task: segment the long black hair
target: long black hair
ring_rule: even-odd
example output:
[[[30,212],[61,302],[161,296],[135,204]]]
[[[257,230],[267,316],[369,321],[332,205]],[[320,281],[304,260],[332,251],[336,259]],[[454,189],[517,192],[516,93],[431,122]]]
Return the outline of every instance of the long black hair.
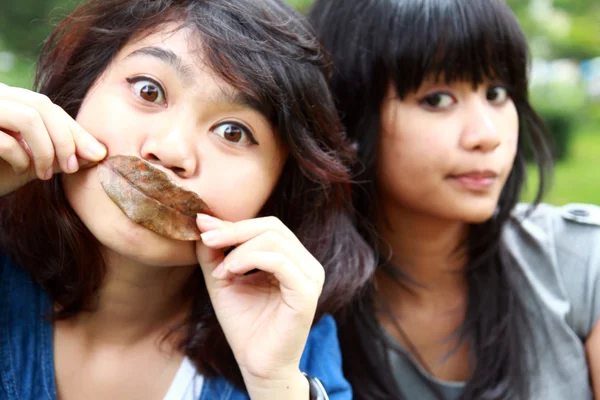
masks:
[[[544,124],[528,102],[528,78],[529,54],[526,40],[512,10],[501,0],[317,0],[309,12],[309,17],[323,44],[333,57],[332,84],[336,103],[349,137],[358,147],[360,162],[355,164],[356,183],[353,193],[354,205],[361,217],[358,222],[360,232],[375,250],[382,244],[373,226],[377,196],[375,163],[382,102],[391,81],[400,98],[418,89],[425,79],[433,77],[447,82],[466,81],[477,85],[488,79],[502,82],[507,88],[519,115],[519,143],[514,165],[501,194],[495,216],[484,223],[472,225],[467,242],[469,260],[466,270],[469,287],[466,318],[458,333],[472,342],[474,367],[461,399],[527,399],[532,389],[530,383],[535,365],[527,309],[516,288],[515,262],[501,241],[502,228],[511,220],[511,212],[518,201],[526,176],[526,155],[531,154],[538,167],[540,179],[535,203],[540,201],[553,162]],[[339,332],[346,374],[353,385],[356,398],[374,400],[404,398],[390,373],[387,351],[399,347],[388,340],[374,314],[381,301],[373,287],[357,298],[351,307],[338,314]],[[394,272],[382,265],[383,272]]]
[[[202,48],[203,60],[220,77],[245,95],[264,114],[287,147],[289,156],[282,175],[261,214],[276,216],[291,229],[305,246],[324,266],[326,277],[316,317],[335,311],[345,304],[373,273],[374,264],[371,250],[357,231],[352,221],[349,162],[355,154],[345,137],[326,79],[328,62],[306,18],[280,0],[90,0],[80,5],[56,27],[44,44],[38,62],[34,88],[75,118],[86,94],[122,47],[130,41],[158,30],[170,22],[193,29]],[[95,239],[66,201],[59,178],[48,181],[34,181],[10,195],[0,198],[0,249],[10,254],[45,290],[54,304],[59,306],[52,317],[56,319],[66,319],[88,309],[104,278],[105,268]],[[186,290],[193,308],[182,328],[185,334],[180,348],[194,363],[201,374],[209,377],[220,375],[240,387],[244,385],[241,373],[211,305],[199,267]]]

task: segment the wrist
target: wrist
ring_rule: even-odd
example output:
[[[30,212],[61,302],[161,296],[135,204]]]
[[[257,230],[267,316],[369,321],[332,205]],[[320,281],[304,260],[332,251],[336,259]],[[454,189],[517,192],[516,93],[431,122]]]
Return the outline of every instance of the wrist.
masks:
[[[309,381],[304,374],[298,370],[292,374],[276,378],[252,377],[243,376],[251,400],[277,400],[281,399],[292,400],[310,400],[310,386]]]

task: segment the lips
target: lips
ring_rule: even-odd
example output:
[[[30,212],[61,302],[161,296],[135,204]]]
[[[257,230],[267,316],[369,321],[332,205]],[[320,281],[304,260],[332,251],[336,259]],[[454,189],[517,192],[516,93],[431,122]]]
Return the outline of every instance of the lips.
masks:
[[[475,170],[464,173],[450,176],[450,179],[458,184],[463,187],[470,190],[477,191],[484,191],[489,189],[495,182],[498,176],[496,172],[489,170]]]
[[[167,174],[146,161],[139,158],[130,156],[118,155],[106,159],[98,164],[98,175],[103,188],[114,203],[133,221],[160,235],[173,239],[182,240],[200,240],[200,233],[195,222],[197,213],[210,213],[210,209],[197,194],[177,185]]]

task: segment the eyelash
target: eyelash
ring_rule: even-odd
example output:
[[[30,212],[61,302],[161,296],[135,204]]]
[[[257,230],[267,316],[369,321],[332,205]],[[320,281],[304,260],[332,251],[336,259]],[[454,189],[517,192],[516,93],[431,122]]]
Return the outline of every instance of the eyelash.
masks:
[[[213,132],[218,128],[222,126],[227,124],[232,125],[242,130],[247,137],[250,143],[254,145],[259,145],[259,144],[256,140],[250,129],[243,124],[236,121],[223,121],[216,124],[212,127],[210,129],[211,132]],[[220,136],[218,133],[214,133],[216,134]],[[235,142],[231,142],[234,143],[235,145]]]
[[[144,81],[150,82],[151,83],[157,87],[161,93],[164,99],[165,105],[167,102],[167,96],[166,91],[161,83],[159,82],[155,79],[149,76],[145,75],[137,75],[139,76],[130,77],[126,78],[126,81],[132,85],[134,85],[139,82]]]
[[[155,79],[146,75],[137,75],[139,76],[130,77],[126,78],[127,82],[133,85],[139,82],[146,81],[151,83],[157,87],[164,99],[165,104],[166,106],[167,99],[166,92],[162,85]],[[260,144],[256,140],[250,129],[243,124],[235,121],[223,121],[219,123],[214,125],[209,131],[213,131],[223,125],[228,124],[235,126],[243,131],[243,132],[247,137],[251,144],[256,145]],[[149,101],[144,99],[145,102],[153,103]],[[217,132],[216,134],[220,136]]]
[[[427,100],[431,99],[435,96],[448,96],[452,98],[454,104],[456,101],[455,97],[449,92],[445,91],[440,91],[436,92],[430,93],[421,98],[418,102],[422,105],[436,111],[445,109],[451,106],[445,107],[438,107],[427,104]],[[494,84],[489,86],[486,92],[486,97],[493,90],[502,89],[505,93],[506,99],[510,99],[510,93],[508,89],[504,85],[500,84]],[[488,99],[489,102],[493,101]]]

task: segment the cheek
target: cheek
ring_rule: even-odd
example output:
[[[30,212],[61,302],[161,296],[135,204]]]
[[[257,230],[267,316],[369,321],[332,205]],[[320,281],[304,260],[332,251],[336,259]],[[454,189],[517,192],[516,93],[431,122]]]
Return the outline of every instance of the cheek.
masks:
[[[204,181],[201,195],[217,216],[230,221],[236,221],[253,218],[258,214],[270,196],[281,174],[283,162],[264,163],[258,160],[239,159],[225,163],[226,167],[211,171],[204,171]]]
[[[436,171],[443,173],[442,167],[448,153],[448,147],[444,144],[433,135],[423,132],[414,132],[415,134],[403,131],[397,131],[397,134],[382,134],[380,139],[379,150],[377,157],[377,169],[383,184],[401,185],[405,183],[413,186],[419,182],[426,182],[435,177]]]
[[[97,177],[95,168],[90,168],[71,175],[62,175],[62,181],[65,195],[70,205],[86,227],[98,241],[104,247],[127,258],[143,264],[157,266],[190,265],[197,263],[193,242],[176,241],[164,238],[144,228],[130,220],[112,201],[105,193]]]
[[[500,123],[504,132],[504,136],[505,146],[507,152],[513,159],[515,156],[518,148],[519,132],[519,121],[517,112],[515,107],[512,104],[506,111],[504,116],[500,119]]]
[[[141,129],[140,122],[131,111],[131,106],[126,103],[122,93],[119,93],[119,88],[113,85],[109,86],[100,85],[92,90],[83,102],[76,119],[80,125],[108,148],[110,155],[130,152],[137,147],[137,140]],[[150,120],[151,116],[146,116],[144,126],[154,126],[154,122]]]

